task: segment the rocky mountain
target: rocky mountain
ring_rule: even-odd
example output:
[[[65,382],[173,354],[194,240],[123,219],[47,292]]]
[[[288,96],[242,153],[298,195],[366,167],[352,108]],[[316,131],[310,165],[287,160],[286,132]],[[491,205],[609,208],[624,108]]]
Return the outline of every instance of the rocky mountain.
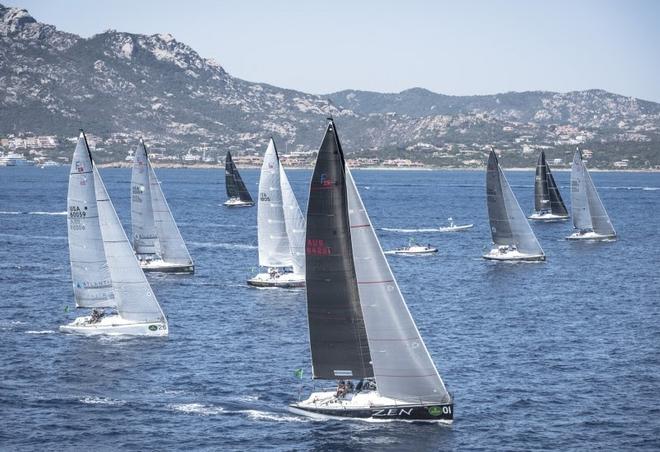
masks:
[[[94,135],[98,147],[105,149],[101,159],[120,160],[137,135],[142,135],[153,145],[172,155],[194,148],[221,155],[228,149],[249,153],[263,148],[269,135],[290,149],[307,150],[318,146],[327,115],[332,115],[338,123],[346,151],[365,158],[405,158],[437,166],[470,166],[478,164],[489,145],[510,156],[512,164],[529,164],[540,148],[565,159],[578,144],[593,151],[593,162],[604,167],[625,158],[632,167],[660,166],[660,104],[596,90],[566,93],[541,92],[508,93],[485,96],[447,96],[416,88],[396,94],[350,91],[318,96],[238,79],[228,74],[218,63],[201,57],[193,49],[168,34],[147,36],[110,30],[86,39],[36,21],[26,10],[0,6],[0,137],[5,147],[12,147],[11,138],[51,134],[59,139],[55,152],[70,152],[67,140],[81,127]]]

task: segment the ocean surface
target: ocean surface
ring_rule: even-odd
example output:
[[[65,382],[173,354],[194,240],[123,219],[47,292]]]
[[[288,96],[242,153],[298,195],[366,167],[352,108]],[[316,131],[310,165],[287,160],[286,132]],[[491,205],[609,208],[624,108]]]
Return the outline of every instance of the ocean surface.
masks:
[[[438,255],[427,257],[388,256],[405,298],[442,377],[455,398],[455,420],[453,426],[349,421],[314,421],[288,413],[286,404],[312,391],[304,290],[254,289],[244,283],[257,270],[256,208],[228,210],[220,205],[225,199],[223,170],[162,169],[156,172],[196,264],[194,276],[149,275],[149,280],[169,320],[170,336],[166,339],[88,338],[58,333],[58,326],[75,318],[70,277],[65,216],[68,167],[54,168],[0,168],[0,449],[7,450],[255,450],[528,450],[532,449],[597,450],[660,449],[660,174],[595,172],[591,174],[621,239],[612,243],[577,243],[564,240],[571,230],[570,222],[532,225],[549,259],[543,263],[495,263],[479,258],[490,244],[483,173],[463,171],[353,171],[356,182],[385,249],[406,245],[410,238],[439,247]],[[103,168],[101,174],[122,220],[130,232],[129,170]],[[506,173],[524,211],[531,212],[533,204],[533,172]],[[403,233],[381,229],[428,229],[446,225],[447,218],[476,226],[464,233],[415,232]],[[304,211],[310,170],[290,170],[289,176]],[[241,171],[252,194],[256,197],[258,170]],[[566,203],[570,203],[567,172],[555,172]],[[304,368],[303,384],[293,376],[297,368]],[[317,389],[334,383],[316,382]]]

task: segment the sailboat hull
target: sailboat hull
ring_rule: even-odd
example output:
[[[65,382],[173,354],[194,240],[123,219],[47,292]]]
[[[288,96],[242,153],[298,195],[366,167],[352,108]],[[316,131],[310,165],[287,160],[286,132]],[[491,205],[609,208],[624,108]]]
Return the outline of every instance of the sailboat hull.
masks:
[[[566,238],[568,240],[575,240],[598,241],[615,241],[618,237],[614,234],[599,234],[592,231],[583,233],[579,231],[575,232]]]
[[[275,277],[271,277],[270,273],[261,273],[247,280],[247,284],[254,287],[267,287],[286,288],[305,287],[305,280],[304,276],[293,273],[289,273],[279,274]]]
[[[242,201],[239,199],[233,198],[229,199],[223,203],[223,205],[230,208],[239,207],[250,207],[254,206],[255,203],[251,201]]]
[[[170,263],[162,260],[152,260],[150,261],[140,261],[140,267],[146,272],[176,273],[182,273],[189,274],[194,273],[194,265]]]
[[[306,400],[295,403],[289,405],[289,411],[293,413],[319,419],[353,419],[374,422],[402,421],[417,422],[451,423],[453,419],[453,403],[435,404],[417,404],[398,401],[380,396],[374,392],[352,394],[347,398],[337,398],[333,392],[314,393]]]
[[[528,217],[528,219],[536,221],[552,222],[561,221],[565,221],[569,219],[569,215],[558,215],[550,213],[534,213]]]
[[[546,257],[544,254],[530,254],[522,253],[516,250],[512,250],[502,251],[498,248],[494,248],[488,253],[482,256],[485,260],[506,261],[515,261],[536,262],[545,261]]]
[[[112,335],[135,336],[145,336],[160,337],[168,335],[168,324],[160,322],[134,323],[121,318],[117,315],[106,316],[96,323],[90,323],[91,316],[79,317],[69,324],[60,326],[60,331],[66,333],[92,336],[93,335]]]

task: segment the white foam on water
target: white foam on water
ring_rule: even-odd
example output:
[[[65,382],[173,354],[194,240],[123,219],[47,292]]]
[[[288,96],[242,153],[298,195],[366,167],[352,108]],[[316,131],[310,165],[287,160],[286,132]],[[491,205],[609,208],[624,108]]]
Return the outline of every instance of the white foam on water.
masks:
[[[425,232],[439,232],[442,230],[438,228],[427,228],[413,229],[391,228],[380,228],[385,231],[396,232],[408,233]]]
[[[250,419],[261,421],[288,422],[308,422],[311,420],[308,418],[302,417],[285,414],[280,414],[272,413],[256,410],[243,410],[240,412],[246,413]]]
[[[205,247],[227,249],[244,249],[248,250],[257,249],[257,246],[253,245],[233,243],[215,242],[188,242],[188,244],[201,247]]]
[[[24,333],[29,334],[52,334],[57,333],[53,330],[31,330]]]
[[[197,403],[191,403],[187,404],[174,404],[168,405],[172,410],[189,414],[197,414],[205,416],[222,414],[225,411],[223,407],[210,406]]]
[[[645,191],[656,191],[660,190],[660,187],[643,187],[642,190]]]
[[[0,211],[0,214],[9,215],[63,215],[67,215],[66,211],[51,212],[45,211]]]
[[[120,400],[116,400],[104,397],[92,396],[87,396],[80,399],[78,401],[85,404],[96,405],[119,406],[124,405],[127,401]]]

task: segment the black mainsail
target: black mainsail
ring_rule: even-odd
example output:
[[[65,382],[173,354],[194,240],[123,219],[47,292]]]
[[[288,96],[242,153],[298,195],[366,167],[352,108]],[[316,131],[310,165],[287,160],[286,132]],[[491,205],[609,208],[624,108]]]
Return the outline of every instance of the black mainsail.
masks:
[[[357,378],[373,377],[373,370],[363,314],[361,309],[352,249],[349,216],[346,208],[347,200],[346,175],[341,147],[334,125],[330,120],[320,148],[310,187],[310,195],[308,205],[306,235],[306,269],[308,318],[313,370],[313,377],[318,379]]]
[[[537,163],[535,181],[535,210],[537,213],[548,212],[558,216],[568,216],[568,212],[561,196],[550,169],[547,163],[544,151],[541,151]]]
[[[226,189],[228,198],[235,198],[239,199],[243,202],[254,202],[246,187],[232,159],[230,152],[228,151],[226,156],[225,167],[225,175]]]

